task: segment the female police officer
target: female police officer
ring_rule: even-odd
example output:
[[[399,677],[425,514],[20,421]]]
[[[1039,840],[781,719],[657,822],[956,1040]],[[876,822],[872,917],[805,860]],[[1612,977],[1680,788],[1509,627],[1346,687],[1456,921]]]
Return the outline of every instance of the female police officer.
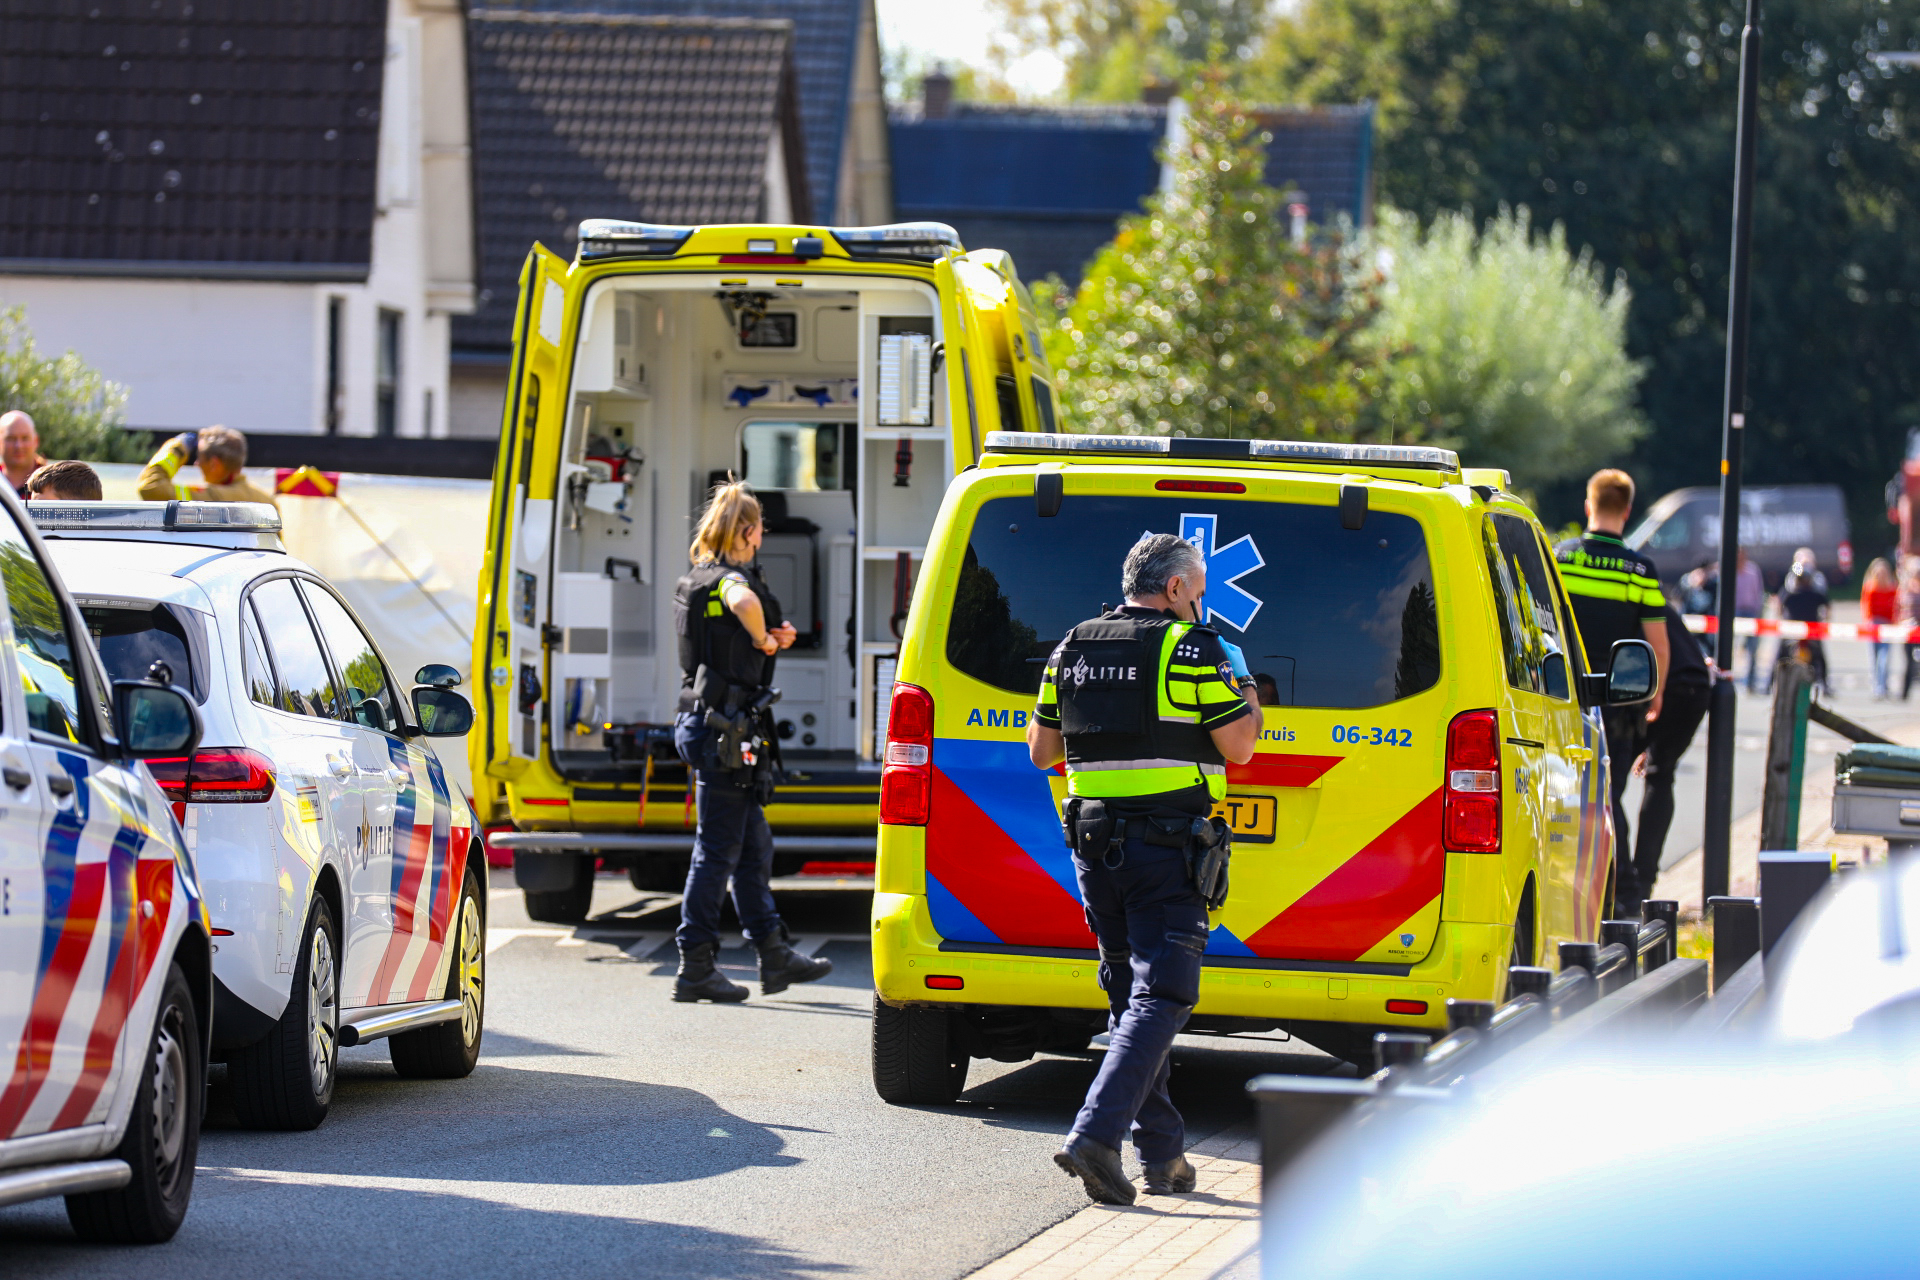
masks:
[[[1169,1049],[1198,999],[1202,953],[1208,942],[1207,900],[1191,878],[1189,852],[1214,847],[1223,835],[1208,817],[1224,793],[1225,762],[1244,763],[1253,756],[1261,723],[1251,679],[1236,689],[1234,657],[1217,633],[1200,624],[1205,563],[1196,547],[1171,534],[1149,534],[1134,545],[1123,563],[1124,606],[1071,629],[1049,660],[1027,738],[1033,765],[1048,769],[1065,760],[1068,779],[1067,823],[1077,880],[1100,951],[1099,981],[1111,1004],[1111,1045],[1055,1163],[1079,1178],[1094,1201],[1130,1205],[1136,1193],[1123,1172],[1118,1148],[1131,1128],[1149,1193],[1190,1192],[1196,1174],[1184,1155],[1184,1124],[1168,1093]]]
[[[758,950],[762,994],[773,995],[794,983],[817,980],[831,972],[832,962],[795,953],[769,888],[774,843],[762,808],[774,790],[769,706],[775,654],[792,644],[797,634],[791,623],[769,624],[782,612],[754,561],[764,533],[759,503],[742,481],[715,487],[690,549],[691,570],[676,584],[674,606],[683,684],[674,726],[675,745],[697,784],[697,829],[677,937],[680,959],[673,1000],[743,1001],[749,992],[716,971],[721,908],[730,878],[738,919]]]

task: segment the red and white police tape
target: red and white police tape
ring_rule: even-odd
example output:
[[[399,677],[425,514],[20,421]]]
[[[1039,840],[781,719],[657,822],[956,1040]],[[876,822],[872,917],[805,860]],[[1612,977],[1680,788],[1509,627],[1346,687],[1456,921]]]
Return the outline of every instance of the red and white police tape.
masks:
[[[1778,619],[1739,617],[1734,620],[1734,631],[1737,636],[1775,636],[1787,639],[1822,639],[1876,641],[1899,644],[1920,642],[1920,624],[1905,623],[1891,624],[1807,622]],[[1682,615],[1688,630],[1697,634],[1717,634],[1717,617],[1709,615]]]

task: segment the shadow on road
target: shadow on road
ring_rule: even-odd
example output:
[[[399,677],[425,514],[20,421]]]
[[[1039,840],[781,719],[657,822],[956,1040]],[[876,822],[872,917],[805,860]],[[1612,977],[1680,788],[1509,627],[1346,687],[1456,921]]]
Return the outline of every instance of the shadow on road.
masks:
[[[285,1214],[284,1187],[250,1177],[203,1168],[189,1217],[173,1244],[152,1250],[100,1249],[77,1243],[56,1200],[0,1211],[0,1268],[12,1275],[96,1277],[211,1275],[225,1263],[237,1273],[292,1277],[565,1275],[570,1279],[655,1277],[689,1280],[809,1280],[843,1274],[853,1268],[807,1259],[766,1238],[614,1215],[519,1207],[456,1192],[321,1185],[299,1187],[300,1213]],[[337,1234],[340,1223],[355,1223],[350,1244]],[[268,1199],[279,1201],[282,1211],[270,1217],[262,1212]]]

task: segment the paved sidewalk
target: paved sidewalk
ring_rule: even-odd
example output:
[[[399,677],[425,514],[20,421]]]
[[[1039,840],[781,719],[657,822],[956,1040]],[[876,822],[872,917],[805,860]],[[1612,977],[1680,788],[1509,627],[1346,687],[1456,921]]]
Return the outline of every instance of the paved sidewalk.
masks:
[[[1134,1206],[1125,1208],[1092,1204],[976,1272],[968,1280],[1210,1280],[1256,1276],[1260,1199],[1259,1145],[1257,1138],[1244,1132],[1220,1135],[1198,1143],[1188,1154],[1198,1173],[1197,1191],[1187,1195],[1141,1196]]]

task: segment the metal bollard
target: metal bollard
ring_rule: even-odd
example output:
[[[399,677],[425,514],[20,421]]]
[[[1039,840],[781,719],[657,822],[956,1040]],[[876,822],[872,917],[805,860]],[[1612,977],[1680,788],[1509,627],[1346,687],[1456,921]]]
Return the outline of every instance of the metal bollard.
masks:
[[[1599,947],[1598,943],[1562,942],[1557,945],[1561,972],[1565,972],[1570,968],[1584,969],[1591,977],[1597,967]]]
[[[1675,900],[1648,900],[1643,903],[1643,921],[1650,922],[1658,920],[1666,924],[1667,936],[1665,948],[1657,957],[1649,955],[1646,967],[1649,971],[1677,959],[1679,903]]]
[[[1484,1032],[1491,1027],[1497,1007],[1493,1001],[1479,1001],[1448,998],[1446,1002],[1450,1033],[1468,1027]]]
[[[1716,896],[1708,899],[1707,906],[1713,933],[1713,953],[1711,963],[1712,986],[1716,992],[1735,975],[1760,949],[1760,901],[1756,898]]]
[[[1545,1002],[1554,976],[1552,971],[1544,968],[1525,966],[1515,966],[1509,969],[1509,986],[1513,996],[1532,995]]]
[[[1430,1039],[1425,1034],[1409,1032],[1381,1032],[1374,1035],[1373,1044],[1376,1073],[1390,1068],[1418,1066],[1425,1058]]]
[[[1608,920],[1601,923],[1601,946],[1622,945],[1628,951],[1628,963],[1625,981],[1631,981],[1638,976],[1638,949],[1640,922],[1629,920]]]
[[[1759,853],[1761,951],[1769,956],[1790,925],[1831,879],[1833,856],[1825,851],[1788,850],[1764,850]]]

